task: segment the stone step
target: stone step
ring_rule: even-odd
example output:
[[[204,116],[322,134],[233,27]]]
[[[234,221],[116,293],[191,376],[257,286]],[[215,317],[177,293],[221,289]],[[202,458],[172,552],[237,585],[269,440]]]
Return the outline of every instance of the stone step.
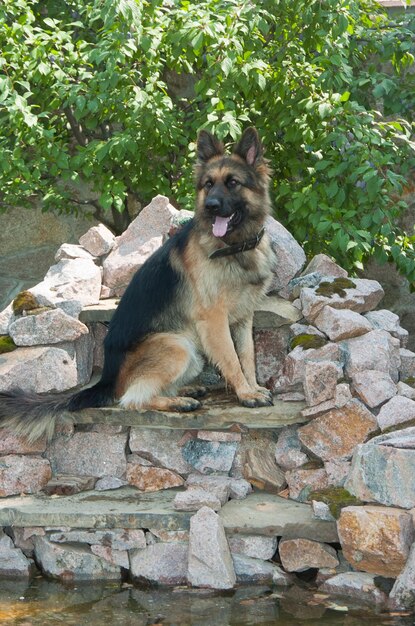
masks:
[[[247,408],[238,404],[234,394],[223,389],[209,389],[206,397],[202,398],[202,404],[201,408],[189,413],[169,412],[163,412],[152,410],[127,410],[115,407],[86,409],[78,412],[70,414],[77,424],[106,424],[130,426],[147,428],[180,429],[226,430],[230,429],[244,431],[252,429],[277,429],[290,425],[310,421],[301,415],[301,411],[306,406],[304,402],[285,402],[274,398],[274,406],[254,408]]]
[[[68,496],[49,497],[41,494],[4,498],[0,500],[0,526],[58,528],[62,527],[95,529],[122,528],[126,529],[151,528],[159,530],[188,530],[193,513],[176,511],[173,507],[173,499],[181,489],[172,489],[148,493],[144,493],[130,487],[124,487],[117,490],[97,492],[90,491]],[[326,542],[338,542],[336,523],[315,519],[310,505],[291,501],[276,495],[263,492],[257,492],[249,495],[245,500],[232,500],[225,504],[219,513],[228,534],[251,534],[271,536],[277,535],[292,538],[304,538]]]

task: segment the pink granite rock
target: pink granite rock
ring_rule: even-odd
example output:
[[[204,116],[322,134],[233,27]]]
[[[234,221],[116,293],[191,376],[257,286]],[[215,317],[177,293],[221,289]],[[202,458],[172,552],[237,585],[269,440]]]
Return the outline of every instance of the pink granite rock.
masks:
[[[338,265],[328,256],[324,254],[316,254],[312,259],[303,271],[302,274],[303,276],[311,273],[317,272],[326,277],[347,277],[348,275],[347,271]]]
[[[193,486],[186,490],[187,491],[177,493],[173,501],[173,507],[175,510],[186,511],[196,511],[205,506],[217,511],[221,508],[221,502],[217,496],[206,490],[196,486]]]
[[[89,432],[77,432],[71,437],[56,437],[51,443],[47,451],[47,455],[53,466],[56,473],[99,477],[110,475],[119,477],[123,475],[127,467],[125,451],[127,439],[127,433],[109,436],[105,433]]]
[[[180,474],[187,475],[193,470],[192,466],[183,459],[182,452],[182,441],[185,430],[131,428],[129,439],[129,446],[132,452],[138,454],[151,462],[151,464],[167,469]]]
[[[335,549],[330,546],[323,543],[306,539],[290,539],[284,540],[284,538],[280,541],[279,548],[279,555],[284,569],[289,572],[301,572],[311,568],[320,568],[324,567],[335,568],[339,563]]]
[[[170,488],[182,486],[184,483],[184,479],[176,473],[166,469],[150,466],[144,466],[138,463],[129,462],[127,466],[126,477],[129,484],[134,486],[143,491],[148,492],[157,491]]]
[[[398,424],[402,424],[406,422],[410,422],[415,419],[415,401],[406,397],[397,395],[393,397],[385,404],[381,408],[377,417],[378,424],[382,431],[383,431],[392,426],[397,426]]]
[[[338,366],[334,363],[327,361],[320,362],[310,361],[306,361],[305,368],[303,385],[306,401],[308,406],[313,406],[335,397],[338,375]]]
[[[17,494],[32,493],[39,492],[48,482],[52,475],[50,464],[48,460],[32,456],[11,455],[1,456],[0,471],[0,497],[8,496]]]
[[[411,378],[415,377],[415,353],[411,351],[401,347],[400,354],[400,369],[399,367],[401,381],[407,378]]]
[[[116,290],[117,295],[121,294],[126,287],[137,270],[154,251],[162,245],[163,237],[168,234],[173,217],[177,212],[166,197],[158,195],[144,208],[121,236],[116,238],[115,245],[103,264],[104,270],[104,276],[103,281],[106,286]]]
[[[259,384],[264,385],[268,382],[271,377],[276,375],[281,367],[288,352],[289,336],[288,329],[284,328],[254,329],[255,359],[257,380]]]
[[[380,606],[386,605],[387,601],[387,595],[382,591],[378,587],[375,583],[375,575],[361,572],[346,572],[334,576],[323,583],[319,588],[319,592],[329,594],[350,600],[351,599],[359,601],[365,604]]]
[[[400,340],[401,345],[404,349],[407,343],[409,334],[408,331],[401,327],[400,324],[399,316],[388,310],[383,309],[370,312],[364,315],[374,329],[379,329],[387,331],[394,337]]]
[[[308,498],[308,492],[318,490],[325,489],[328,485],[328,479],[327,474],[324,468],[312,469],[300,469],[289,470],[285,473],[285,477],[288,484],[289,490],[290,498],[296,500],[301,496],[302,501]]]
[[[78,375],[75,351],[73,347],[68,349],[62,345],[58,347],[48,347],[50,346],[20,348],[0,358],[0,390],[7,390],[18,387],[26,391],[35,391],[39,393],[66,390],[78,384]]]
[[[228,538],[229,546],[232,554],[238,554],[249,557],[258,559],[269,560],[275,555],[277,549],[278,543],[277,537],[270,537],[255,535],[236,535]]]
[[[269,291],[279,290],[285,287],[291,279],[301,271],[306,261],[306,257],[302,248],[286,228],[272,217],[268,216],[265,223],[266,230],[271,240],[271,245],[275,254],[276,260],[274,272],[274,277]]]
[[[204,587],[216,589],[231,589],[235,584],[236,578],[231,555],[222,522],[218,515],[211,508],[203,507],[191,518],[190,523],[189,557],[188,564],[188,579],[191,585],[197,587]]]
[[[309,423],[299,428],[298,433],[299,438],[305,448],[324,461],[329,461],[335,458],[341,458],[346,459],[351,457],[356,445],[365,441],[369,435],[377,429],[376,419],[366,407],[357,400],[353,400],[342,408],[332,410],[314,419]]]
[[[102,256],[110,252],[115,242],[115,236],[104,224],[99,224],[90,228],[85,234],[80,237],[79,242],[83,248],[89,252],[92,256],[98,257]]]
[[[80,321],[68,315],[58,308],[43,312],[37,315],[29,315],[17,318],[9,327],[9,333],[16,345],[21,346],[46,345],[60,343],[66,341],[74,341],[79,337],[89,332],[87,327]]]
[[[360,314],[348,309],[336,309],[330,306],[324,306],[316,318],[314,322],[318,329],[327,335],[331,341],[338,341],[362,335],[372,330],[372,326],[368,320]]]
[[[0,576],[2,579],[11,580],[29,578],[33,574],[35,569],[33,561],[27,558],[24,554],[21,549],[15,547],[10,537],[5,534],[0,529]]]
[[[338,532],[344,555],[348,561],[355,569],[388,577],[395,577],[402,571],[408,556],[410,548],[414,539],[414,530],[412,517],[410,513],[400,509],[378,506],[350,506],[342,509],[337,525]]]
[[[130,571],[133,579],[139,582],[154,583],[165,585],[181,585],[186,584],[187,580],[186,574],[187,572],[188,550],[189,550],[187,543],[173,542],[167,543],[156,543],[149,545],[143,550],[133,550],[130,554]]]
[[[319,288],[305,288],[301,290],[300,298],[303,314],[307,321],[313,323],[325,305],[338,309],[348,309],[360,313],[366,312],[374,309],[383,297],[384,292],[380,284],[376,281],[365,279],[353,279],[354,287],[345,289],[345,296],[335,293],[331,296],[319,295],[315,290]]]
[[[394,382],[398,382],[398,371],[401,360],[399,352],[399,340],[392,337],[388,332],[381,330],[373,330],[362,336],[347,340],[342,343],[346,354],[345,372],[351,379],[359,372],[370,370],[376,370],[388,373]]]
[[[80,245],[70,244],[65,243],[60,246],[55,255],[55,261],[58,262],[64,259],[72,259],[81,258],[93,260],[93,256]]]
[[[353,377],[353,389],[367,406],[373,408],[383,403],[397,394],[397,387],[388,373],[375,370],[365,370],[360,372],[356,372]]]
[[[287,427],[278,432],[278,439],[275,448],[275,457],[277,464],[285,470],[294,469],[300,467],[309,461],[309,459],[302,449],[301,443],[298,437],[297,427]]]
[[[17,435],[5,429],[0,429],[0,455],[30,454],[43,453],[46,449],[46,438],[44,437],[30,443],[26,438]]]
[[[78,258],[74,259],[63,259],[51,267],[45,276],[44,281],[29,289],[39,300],[43,304],[55,304],[61,300],[77,300],[84,306],[95,304],[99,302],[101,287],[101,269],[90,259],[85,259]]]

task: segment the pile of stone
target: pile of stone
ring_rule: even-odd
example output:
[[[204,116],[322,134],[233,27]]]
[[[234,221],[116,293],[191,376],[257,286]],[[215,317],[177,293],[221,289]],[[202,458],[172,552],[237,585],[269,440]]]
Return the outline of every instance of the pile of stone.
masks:
[[[408,335],[393,312],[378,308],[384,292],[377,281],[353,278],[325,255],[317,255],[305,269],[305,252],[279,223],[269,217],[267,227],[277,260],[271,296],[257,314],[254,332],[258,377],[287,407],[298,406],[298,423],[281,428],[215,430],[151,428],[98,424],[62,424],[54,440],[29,444],[3,431],[0,446],[0,495],[34,494],[69,495],[81,492],[137,488],[143,494],[178,488],[171,500],[172,509],[187,515],[188,524],[176,529],[126,528],[82,531],[63,527],[9,529],[0,539],[4,563],[28,559],[21,571],[31,571],[33,554],[42,570],[59,578],[72,568],[88,577],[115,577],[128,568],[133,578],[162,583],[229,588],[237,581],[273,581],[284,586],[293,584],[293,573],[316,569],[319,591],[358,598],[383,606],[412,607],[415,603],[415,481],[415,353],[406,349]],[[0,356],[0,390],[19,386],[37,392],[61,391],[89,381],[93,367],[102,364],[102,343],[106,328],[98,323],[87,325],[78,320],[82,309],[121,294],[135,271],[188,214],[174,210],[167,199],[158,195],[121,236],[116,238],[103,226],[93,227],[81,238],[79,246],[65,244],[57,251],[56,262],[42,281],[0,314],[0,334],[9,336],[18,348]],[[230,533],[226,523],[226,511],[253,501],[253,515],[258,516],[290,502],[314,512],[313,531],[290,530],[290,523],[260,531],[250,521]],[[51,554],[63,565],[61,573],[46,563]],[[330,529],[319,537],[318,523]]]

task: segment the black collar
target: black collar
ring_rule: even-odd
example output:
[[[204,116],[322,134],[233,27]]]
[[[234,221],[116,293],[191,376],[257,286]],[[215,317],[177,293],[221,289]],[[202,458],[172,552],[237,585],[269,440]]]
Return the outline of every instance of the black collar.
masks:
[[[258,232],[256,236],[248,240],[218,249],[212,252],[209,256],[210,259],[216,258],[218,257],[231,255],[251,250],[258,246],[263,236],[265,231],[265,227],[261,227],[263,228]]]

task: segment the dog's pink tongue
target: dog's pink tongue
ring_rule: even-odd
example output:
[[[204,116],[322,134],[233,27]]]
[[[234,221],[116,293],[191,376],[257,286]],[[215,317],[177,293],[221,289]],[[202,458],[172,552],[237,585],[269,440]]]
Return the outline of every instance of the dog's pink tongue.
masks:
[[[226,234],[228,225],[230,218],[231,217],[223,217],[217,216],[212,226],[213,234],[214,236],[218,237],[222,237]]]

